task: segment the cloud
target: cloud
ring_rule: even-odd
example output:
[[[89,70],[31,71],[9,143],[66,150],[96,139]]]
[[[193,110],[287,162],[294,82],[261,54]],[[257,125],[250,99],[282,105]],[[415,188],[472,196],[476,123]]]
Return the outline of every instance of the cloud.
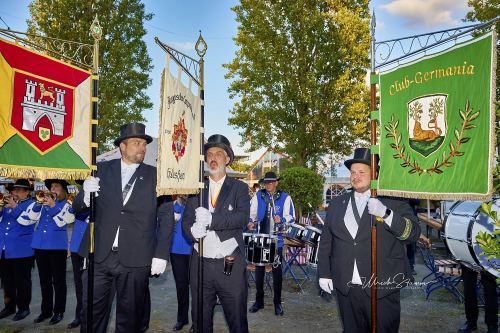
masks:
[[[393,15],[401,17],[405,20],[405,25],[412,27],[422,26],[433,27],[440,26],[455,25],[459,23],[464,14],[464,12],[467,7],[467,0],[393,0],[388,3],[379,6],[384,10]]]
[[[191,42],[169,42],[168,44],[179,51],[183,51],[183,52],[187,51],[191,51],[195,50],[195,44]]]

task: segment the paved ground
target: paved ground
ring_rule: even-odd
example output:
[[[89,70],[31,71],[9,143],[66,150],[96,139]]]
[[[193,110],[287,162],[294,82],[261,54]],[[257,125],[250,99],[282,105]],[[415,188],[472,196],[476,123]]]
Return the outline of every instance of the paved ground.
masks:
[[[318,289],[312,280],[305,283],[305,293],[298,292],[296,287],[291,279],[284,280],[283,296],[284,316],[279,318],[274,315],[271,292],[266,290],[266,308],[255,314],[248,313],[250,332],[279,332],[296,333],[309,332],[342,332],[339,316],[334,298],[326,299],[318,296]],[[400,332],[456,332],[456,328],[464,321],[463,305],[459,303],[445,290],[440,290],[433,293],[430,300],[426,301],[423,292],[419,287],[412,289],[403,290],[401,298],[402,311]],[[0,321],[0,333],[29,332],[74,332],[79,330],[70,330],[66,329],[67,324],[73,319],[75,302],[74,288],[72,283],[71,264],[68,259],[68,287],[67,308],[64,320],[56,326],[49,326],[48,323],[34,324],[33,320],[39,314],[40,292],[37,272],[33,271],[33,298],[30,315],[25,320],[18,322],[11,321],[10,317]],[[176,310],[175,287],[170,269],[160,278],[151,280],[151,291],[153,307],[150,332],[169,332],[174,324],[176,316]],[[215,332],[228,332],[223,316],[222,309],[217,307],[214,320],[215,324]],[[422,264],[418,264],[416,269],[418,273],[417,282],[427,273],[427,269]],[[480,315],[479,332],[486,332],[486,327],[484,323],[484,313],[481,309]],[[253,303],[255,289],[252,284],[250,291],[249,306]],[[111,323],[108,332],[114,332],[114,324]],[[183,332],[187,332],[190,326],[186,326]],[[421,262],[421,258],[419,254],[417,260]],[[316,273],[311,270],[312,276]]]

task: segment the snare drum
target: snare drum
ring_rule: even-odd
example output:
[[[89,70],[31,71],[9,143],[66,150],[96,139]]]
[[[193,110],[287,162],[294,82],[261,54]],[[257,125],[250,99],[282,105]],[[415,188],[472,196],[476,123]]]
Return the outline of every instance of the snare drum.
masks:
[[[319,229],[315,227],[311,226],[307,226],[301,240],[307,244],[313,247],[317,247],[318,246],[322,231]]]
[[[288,225],[288,227],[286,231],[285,238],[289,240],[291,246],[302,246],[304,245],[302,239],[306,229],[302,226],[294,223]]]
[[[245,245],[248,240],[248,245],[246,245],[246,256],[247,262],[254,264],[256,266],[264,266],[268,265],[273,264],[276,255],[277,245],[277,235],[261,234],[244,234]]]

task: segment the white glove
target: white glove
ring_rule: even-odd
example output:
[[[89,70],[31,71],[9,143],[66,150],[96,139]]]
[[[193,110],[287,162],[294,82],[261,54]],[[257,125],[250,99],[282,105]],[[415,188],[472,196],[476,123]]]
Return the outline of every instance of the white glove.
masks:
[[[84,202],[87,207],[91,206],[90,205],[90,193],[94,192],[96,193],[96,197],[98,196],[98,192],[100,189],[99,183],[100,179],[97,177],[95,177],[90,176],[84,181],[83,185],[84,195]]]
[[[181,214],[179,213],[174,213],[174,218],[176,222],[180,220],[181,216]]]
[[[191,228],[191,232],[193,236],[195,239],[199,239],[205,237],[207,233],[207,229],[205,225],[197,222],[196,224],[195,222]]]
[[[205,226],[210,226],[212,219],[212,215],[209,210],[203,207],[198,207],[195,211],[196,219],[196,223],[199,223]]]
[[[322,290],[330,294],[332,293],[333,289],[333,283],[332,279],[323,278],[319,278],[319,285]]]
[[[152,259],[151,270],[151,275],[158,275],[162,274],[165,270],[166,269],[167,261],[163,259],[155,258]]]
[[[367,205],[369,214],[373,215],[374,216],[382,218],[385,216],[387,208],[379,199],[375,198],[370,198]]]

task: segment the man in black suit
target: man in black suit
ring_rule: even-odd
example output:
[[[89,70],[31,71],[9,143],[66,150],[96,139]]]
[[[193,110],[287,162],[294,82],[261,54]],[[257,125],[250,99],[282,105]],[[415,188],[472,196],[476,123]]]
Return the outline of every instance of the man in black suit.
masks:
[[[356,148],[353,159],[344,162],[351,173],[350,179],[353,191],[337,197],[330,202],[325,225],[321,237],[318,267],[320,288],[329,293],[335,288],[343,326],[346,333],[362,333],[371,331],[371,307],[370,286],[375,283],[377,290],[378,305],[377,310],[377,332],[398,332],[400,320],[400,288],[407,286],[411,278],[411,274],[405,251],[405,244],[418,239],[420,231],[416,218],[407,201],[386,197],[370,198],[370,150],[365,148]],[[370,214],[376,224],[377,232],[377,280],[371,278],[371,233]]]
[[[120,129],[121,136],[113,142],[121,151],[121,158],[97,164],[97,176],[87,178],[83,185],[83,189],[74,200],[73,207],[76,215],[89,210],[90,193],[96,192],[95,250],[94,255],[95,260],[93,310],[93,332],[106,332],[108,316],[111,307],[110,293],[116,289],[117,300],[116,313],[116,332],[139,332],[143,330],[145,305],[148,301],[149,294],[148,289],[150,275],[157,275],[164,272],[169,254],[170,239],[174,226],[166,221],[166,205],[162,205],[157,209],[156,182],[156,168],[143,163],[147,145],[153,139],[145,133],[145,125],[137,123],[123,125]],[[80,332],[86,332],[87,288],[87,270],[84,274],[83,321]],[[79,251],[81,256],[88,257],[88,229]]]
[[[248,333],[248,325],[246,312],[247,298],[248,294],[246,280],[246,260],[244,256],[244,246],[242,232],[248,221],[250,205],[248,197],[248,186],[244,183],[226,176],[226,166],[234,160],[234,154],[229,141],[226,137],[217,134],[210,137],[204,147],[206,161],[209,167],[210,179],[206,181],[203,191],[203,205],[199,207],[197,195],[189,198],[184,212],[183,227],[184,233],[192,238],[195,250],[191,256],[190,279],[192,302],[192,316],[194,332],[198,330],[198,264],[199,256],[198,249],[199,239],[203,238],[203,333],[213,332],[213,313],[218,295],[231,333]],[[224,264],[225,258],[234,262],[231,270]]]

